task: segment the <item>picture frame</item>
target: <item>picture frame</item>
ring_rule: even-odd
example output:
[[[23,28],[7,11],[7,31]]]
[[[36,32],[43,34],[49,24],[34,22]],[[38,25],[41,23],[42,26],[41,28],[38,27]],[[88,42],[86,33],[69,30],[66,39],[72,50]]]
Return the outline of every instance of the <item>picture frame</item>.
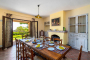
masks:
[[[59,18],[55,18],[51,20],[51,25],[54,26],[60,26],[60,16]]]

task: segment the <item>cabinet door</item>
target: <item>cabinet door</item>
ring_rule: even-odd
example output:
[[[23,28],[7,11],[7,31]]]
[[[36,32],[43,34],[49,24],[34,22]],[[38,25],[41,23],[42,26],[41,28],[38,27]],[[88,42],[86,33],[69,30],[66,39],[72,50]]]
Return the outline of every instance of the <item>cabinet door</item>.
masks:
[[[75,47],[76,49],[80,49],[79,42],[80,44],[79,39],[77,36],[75,39]]]
[[[69,44],[73,49],[75,46],[75,41],[74,37],[70,37],[72,38],[69,38]]]
[[[82,37],[83,38],[80,38],[79,48],[81,45],[83,46],[82,49],[82,50],[87,52],[87,39]]]

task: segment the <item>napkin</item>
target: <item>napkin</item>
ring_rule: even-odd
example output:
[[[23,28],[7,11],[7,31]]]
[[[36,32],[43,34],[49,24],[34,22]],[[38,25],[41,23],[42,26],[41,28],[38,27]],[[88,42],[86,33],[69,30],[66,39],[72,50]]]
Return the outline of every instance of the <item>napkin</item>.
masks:
[[[29,40],[26,40],[27,43]]]
[[[64,47],[60,46],[59,47],[60,49],[64,49]]]
[[[50,43],[55,43],[52,41],[50,41]]]
[[[35,47],[40,47],[40,44],[39,44]]]

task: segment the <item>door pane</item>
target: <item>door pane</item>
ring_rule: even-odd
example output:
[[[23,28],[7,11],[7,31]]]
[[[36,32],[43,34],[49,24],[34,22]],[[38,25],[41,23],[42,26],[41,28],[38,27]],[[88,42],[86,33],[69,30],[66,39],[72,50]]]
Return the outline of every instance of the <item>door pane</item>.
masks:
[[[9,19],[10,18],[5,18],[5,48],[12,46],[12,32],[13,24],[13,20]]]

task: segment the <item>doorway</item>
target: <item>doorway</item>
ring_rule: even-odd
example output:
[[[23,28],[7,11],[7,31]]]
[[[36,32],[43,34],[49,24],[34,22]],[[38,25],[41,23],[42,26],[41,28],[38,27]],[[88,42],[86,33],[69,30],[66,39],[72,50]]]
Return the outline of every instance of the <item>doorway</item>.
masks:
[[[3,49],[8,48],[12,46],[13,46],[13,22],[17,21],[20,22],[28,22],[28,24],[30,32],[30,36],[32,37],[33,36],[38,37],[38,21],[33,21],[20,19],[15,18],[11,18],[4,16],[3,17],[2,21],[3,19],[2,23],[3,21],[2,26],[2,49],[5,50]],[[34,24],[33,25],[33,23],[34,23]],[[33,32],[35,33],[32,33]]]

